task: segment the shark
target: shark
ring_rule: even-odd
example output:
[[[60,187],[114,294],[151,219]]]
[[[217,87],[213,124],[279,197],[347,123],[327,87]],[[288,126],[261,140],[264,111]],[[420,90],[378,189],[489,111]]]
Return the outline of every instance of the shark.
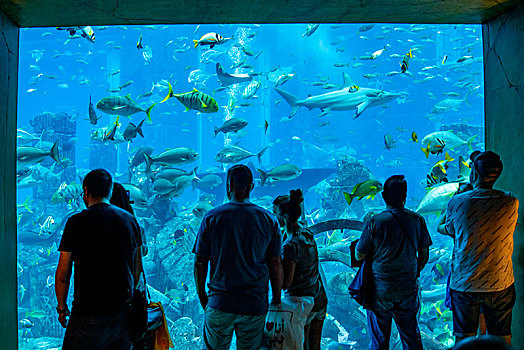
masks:
[[[227,86],[235,84],[244,82],[248,82],[252,80],[251,76],[247,74],[229,74],[225,72],[222,66],[218,63],[216,65],[216,70],[218,78],[222,86],[226,87]]]
[[[296,114],[302,105],[310,109],[320,108],[324,114],[333,111],[339,111],[356,110],[354,118],[358,117],[369,107],[373,107],[387,103],[397,98],[406,96],[406,93],[395,93],[377,89],[360,87],[354,85],[347,73],[343,73],[343,85],[341,89],[327,93],[315,96],[310,95],[305,99],[301,100],[288,92],[279,88],[274,88],[291,107],[290,119]]]

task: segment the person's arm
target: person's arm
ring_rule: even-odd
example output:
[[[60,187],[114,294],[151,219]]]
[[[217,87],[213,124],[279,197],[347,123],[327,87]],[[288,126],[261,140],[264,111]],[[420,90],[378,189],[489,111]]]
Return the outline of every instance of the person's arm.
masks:
[[[194,276],[197,292],[200,302],[201,306],[205,309],[208,303],[208,297],[205,290],[205,283],[207,278],[209,258],[196,254],[194,261]]]
[[[417,276],[421,275],[420,274],[420,273],[427,263],[429,258],[429,246],[428,248],[424,248],[419,250],[418,252],[417,265]]]
[[[289,289],[294,277],[295,268],[297,263],[293,260],[288,259],[284,259],[283,262],[283,282],[282,289],[286,290]]]
[[[365,259],[367,255],[365,254],[360,252],[359,250],[355,249],[355,258],[359,261],[363,260]]]
[[[436,228],[436,231],[441,234],[443,235],[452,236],[447,232],[446,227],[446,214],[445,214],[441,216]]]
[[[70,252],[61,251],[58,264],[55,275],[55,292],[57,300],[57,305],[58,309],[67,311],[63,313],[59,313],[58,319],[62,327],[66,328],[66,318],[70,314],[68,309],[67,302],[67,298],[70,282],[72,271],[72,263],[73,265],[72,253]]]
[[[368,253],[372,251],[373,247],[372,240],[371,242],[372,232],[374,229],[374,222],[372,217],[364,222],[364,226],[359,240],[355,247],[355,258],[360,261],[366,258]]]
[[[142,246],[138,246],[135,251],[134,268],[134,288],[136,289],[137,286],[139,282],[140,276],[143,271],[142,256]]]
[[[283,273],[282,260],[280,256],[276,257],[269,257],[268,260],[269,276],[271,284],[273,300],[272,298],[272,304],[277,304],[275,305],[281,304],[281,293],[283,282]]]

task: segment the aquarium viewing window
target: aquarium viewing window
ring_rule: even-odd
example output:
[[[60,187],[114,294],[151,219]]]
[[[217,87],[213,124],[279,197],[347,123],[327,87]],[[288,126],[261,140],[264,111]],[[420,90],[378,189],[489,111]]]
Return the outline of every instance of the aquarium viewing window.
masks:
[[[158,25],[20,29],[17,190],[18,212],[18,312],[20,349],[59,349],[64,335],[55,311],[54,276],[59,254],[57,248],[67,219],[84,208],[81,181],[90,169],[105,168],[129,191],[138,221],[145,231],[148,251],[143,261],[153,298],[162,301],[176,349],[199,349],[202,345],[202,311],[195,291],[192,247],[202,218],[208,210],[224,202],[225,172],[231,164],[248,164],[255,176],[252,202],[271,210],[273,198],[300,187],[305,193],[305,220],[308,225],[339,218],[362,221],[365,216],[385,209],[380,193],[384,180],[392,174],[405,174],[408,182],[407,207],[424,215],[433,241],[429,263],[420,275],[422,303],[419,322],[428,349],[453,345],[451,313],[443,304],[453,241],[434,231],[439,215],[458,186],[467,179],[469,169],[464,165],[472,150],[484,150],[484,114],[482,40],[480,25],[336,24],[238,25]],[[328,316],[324,325],[323,349],[336,342],[358,349],[367,349],[366,315],[347,295],[347,286],[355,272],[346,262],[349,243],[360,236],[359,230],[332,230],[316,235],[329,301]],[[172,151],[186,152],[175,161],[162,161],[162,153]],[[393,333],[392,342],[399,342],[398,334]]]

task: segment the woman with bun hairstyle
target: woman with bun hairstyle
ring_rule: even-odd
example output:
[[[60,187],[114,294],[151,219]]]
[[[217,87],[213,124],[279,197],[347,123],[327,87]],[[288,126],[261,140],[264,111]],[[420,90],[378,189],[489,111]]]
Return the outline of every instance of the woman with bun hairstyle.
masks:
[[[112,195],[110,199],[110,203],[126,211],[135,216],[134,210],[131,205],[133,202],[130,201],[130,192],[124,188],[122,184],[115,182],[114,181]],[[140,226],[142,245],[141,251],[144,258],[147,254],[148,250],[146,243],[146,237],[144,229],[142,226]]]
[[[301,189],[290,190],[290,195],[278,196],[273,203],[273,210],[283,230],[283,257],[284,279],[283,286],[286,296],[307,297],[313,297],[314,303],[304,328],[304,349],[313,350],[320,349],[322,329],[327,310],[327,296],[320,276],[319,267],[318,249],[313,234],[299,223],[302,212],[302,205],[303,199]]]

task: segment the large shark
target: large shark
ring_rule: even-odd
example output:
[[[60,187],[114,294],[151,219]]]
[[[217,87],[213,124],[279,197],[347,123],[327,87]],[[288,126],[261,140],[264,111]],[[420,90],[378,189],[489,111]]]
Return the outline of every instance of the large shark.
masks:
[[[337,111],[356,110],[355,118],[359,117],[367,107],[377,106],[388,102],[399,97],[407,95],[404,93],[393,93],[371,88],[359,88],[353,85],[349,75],[343,73],[344,84],[341,89],[327,93],[315,96],[310,95],[307,99],[300,100],[295,96],[279,88],[274,88],[286,101],[292,108],[289,118],[293,117],[302,105],[310,109],[319,108],[325,113],[332,111]]]

